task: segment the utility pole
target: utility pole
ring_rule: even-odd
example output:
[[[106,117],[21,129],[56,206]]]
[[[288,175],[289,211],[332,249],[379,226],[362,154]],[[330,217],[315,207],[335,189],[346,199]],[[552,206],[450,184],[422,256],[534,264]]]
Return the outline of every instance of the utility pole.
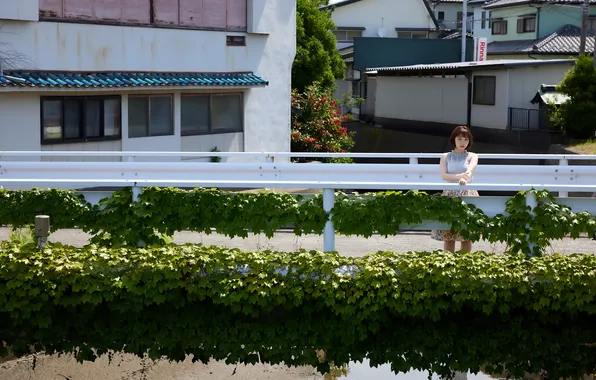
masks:
[[[461,51],[461,62],[465,62],[466,60],[467,35],[467,0],[463,0],[462,5],[463,9],[462,10],[462,17],[461,38],[462,42]],[[588,1],[590,0],[586,0],[584,1]],[[587,22],[586,20],[586,24],[587,26]]]
[[[589,9],[590,3],[589,5],[589,0],[584,0],[584,2],[582,8],[582,21],[581,34],[579,51],[579,55],[581,55],[585,54],[585,50],[587,35],[588,23]]]

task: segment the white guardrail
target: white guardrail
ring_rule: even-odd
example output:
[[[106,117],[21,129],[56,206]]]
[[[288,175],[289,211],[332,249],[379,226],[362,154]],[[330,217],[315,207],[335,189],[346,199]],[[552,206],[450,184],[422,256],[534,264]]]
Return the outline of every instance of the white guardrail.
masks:
[[[7,189],[44,188],[48,187],[80,190],[89,202],[95,203],[112,192],[84,190],[95,187],[118,187],[133,186],[134,202],[145,186],[241,188],[314,188],[323,190],[324,209],[329,212],[333,207],[335,190],[439,190],[462,187],[457,184],[442,182],[438,164],[418,164],[419,159],[438,159],[442,154],[344,153],[232,152],[123,152],[99,151],[0,151],[0,185]],[[596,216],[596,198],[588,197],[568,198],[568,192],[596,192],[596,165],[568,165],[571,160],[596,160],[596,156],[580,155],[539,155],[479,154],[480,163],[474,175],[473,182],[465,188],[493,192],[544,189],[558,193],[558,202],[569,206],[575,211],[588,211]],[[359,158],[408,159],[408,163],[400,164],[324,164],[291,163],[287,160],[292,157],[346,157]],[[503,212],[509,196],[482,195],[478,197],[466,197],[465,201],[480,208],[490,217]],[[489,160],[549,160],[553,165],[490,165]],[[192,162],[187,159],[206,158],[214,156],[258,160],[262,162]],[[335,250],[335,233],[330,220],[324,228],[324,251]],[[443,224],[432,222],[417,226],[402,226],[406,230],[416,229],[447,228]],[[93,157],[121,157],[123,161],[84,161]],[[536,198],[528,195],[527,202],[531,206],[536,204]],[[61,158],[73,158],[80,161],[54,161]],[[154,161],[161,158],[177,159],[178,161]],[[33,158],[29,161],[19,160],[26,157]]]

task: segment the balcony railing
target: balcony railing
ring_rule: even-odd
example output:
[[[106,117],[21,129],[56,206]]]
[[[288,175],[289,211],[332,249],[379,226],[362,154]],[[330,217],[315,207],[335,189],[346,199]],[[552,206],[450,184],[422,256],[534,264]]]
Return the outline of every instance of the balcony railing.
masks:
[[[549,110],[545,109],[530,109],[509,107],[508,112],[508,128],[514,130],[549,131]]]

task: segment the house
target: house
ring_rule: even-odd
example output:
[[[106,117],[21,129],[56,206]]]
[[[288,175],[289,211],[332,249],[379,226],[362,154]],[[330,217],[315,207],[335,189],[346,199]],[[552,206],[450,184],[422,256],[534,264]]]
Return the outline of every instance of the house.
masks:
[[[490,18],[491,14],[489,10],[484,9],[483,6],[492,0],[469,0],[468,3],[473,11],[473,27],[472,29],[474,38],[484,38],[489,39],[490,35]]]
[[[447,32],[461,30],[462,26],[461,23],[463,19],[463,0],[430,0],[431,7],[433,10],[441,28]],[[468,1],[466,18],[468,21],[466,25],[467,31],[472,32],[474,27],[473,18],[473,7],[470,5],[471,1]]]
[[[153,151],[210,151],[216,147],[221,151],[290,151],[291,68],[295,53],[296,0],[219,0],[193,2],[178,0],[97,1],[79,0],[0,0],[0,64],[0,150]]]
[[[455,126],[464,124],[483,129],[504,130],[539,130],[547,128],[541,116],[545,111],[532,101],[543,83],[559,83],[576,61],[571,59],[547,60],[528,60],[493,60],[478,62],[458,62],[447,64],[438,64],[372,68],[366,71],[368,76],[376,75],[374,114],[375,123],[388,127],[427,128],[447,132]]]
[[[322,10],[331,10],[331,16],[336,26],[334,33],[338,42],[338,49],[343,48],[352,43],[355,37],[408,38],[437,38],[440,29],[439,24],[430,5],[427,0],[403,0],[398,3],[392,0],[331,0],[328,6],[323,7]]]
[[[529,58],[542,59],[567,58],[571,55],[578,55],[580,42],[582,17],[582,8],[583,0],[563,0],[559,1],[533,0],[494,0],[484,4],[483,9],[489,12],[491,37],[488,46],[488,59],[525,59]],[[589,36],[585,46],[585,52],[593,52],[594,46],[594,33],[596,29],[596,10],[591,6],[588,27]],[[596,4],[596,0],[590,0],[590,4]]]

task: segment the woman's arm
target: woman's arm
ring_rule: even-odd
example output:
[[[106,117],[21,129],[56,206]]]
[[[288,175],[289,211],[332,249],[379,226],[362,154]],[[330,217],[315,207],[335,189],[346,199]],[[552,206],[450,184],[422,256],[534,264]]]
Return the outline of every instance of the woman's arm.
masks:
[[[478,157],[476,153],[472,153],[469,166],[466,172],[464,173],[467,174],[469,176],[471,176],[474,171],[477,167],[478,163]]]
[[[440,161],[440,167],[442,179],[445,181],[457,181],[463,177],[465,173],[457,174],[451,174],[447,173],[447,165],[446,161],[447,153],[446,153],[441,156]]]

